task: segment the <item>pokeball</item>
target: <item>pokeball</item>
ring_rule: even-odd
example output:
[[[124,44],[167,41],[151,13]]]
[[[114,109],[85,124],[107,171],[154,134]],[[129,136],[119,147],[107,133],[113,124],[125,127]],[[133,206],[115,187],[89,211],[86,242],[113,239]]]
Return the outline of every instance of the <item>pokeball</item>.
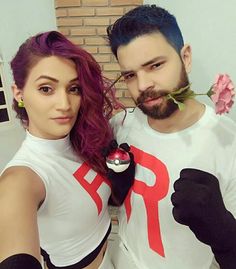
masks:
[[[120,148],[118,148],[114,150],[107,156],[106,161],[106,163],[107,167],[113,170],[113,171],[118,173],[121,172],[125,171],[129,166],[130,164],[130,157],[129,153],[124,150]]]

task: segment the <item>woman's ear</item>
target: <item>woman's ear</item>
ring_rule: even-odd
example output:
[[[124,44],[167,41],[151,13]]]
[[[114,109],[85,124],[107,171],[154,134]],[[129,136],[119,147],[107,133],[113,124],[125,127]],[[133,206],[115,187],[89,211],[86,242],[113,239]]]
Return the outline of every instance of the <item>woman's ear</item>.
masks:
[[[180,55],[181,53],[181,58],[185,67],[186,72],[189,73],[190,73],[192,64],[192,53],[190,45],[186,44],[185,44],[181,50]]]
[[[16,84],[13,84],[11,88],[12,90],[13,96],[16,101],[19,102],[23,100],[23,90],[19,89]]]

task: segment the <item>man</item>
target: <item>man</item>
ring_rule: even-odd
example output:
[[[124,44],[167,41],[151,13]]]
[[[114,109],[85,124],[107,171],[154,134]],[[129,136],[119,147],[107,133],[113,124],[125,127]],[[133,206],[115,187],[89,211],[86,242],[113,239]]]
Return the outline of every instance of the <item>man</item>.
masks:
[[[113,259],[117,269],[204,269],[215,268],[230,269],[236,268],[236,182],[236,126],[234,122],[224,116],[217,116],[212,108],[199,102],[193,98],[187,98],[190,88],[187,74],[191,71],[191,49],[189,45],[184,44],[181,32],[176,21],[175,17],[160,7],[144,5],[131,10],[107,29],[110,46],[119,63],[123,77],[130,93],[137,106],[134,111],[129,111],[124,120],[124,114],[119,113],[111,121],[119,143],[127,142],[131,147],[137,165],[134,185],[120,210],[119,219],[119,232],[120,240],[115,246]],[[184,96],[184,110],[180,110],[169,94],[183,88]]]

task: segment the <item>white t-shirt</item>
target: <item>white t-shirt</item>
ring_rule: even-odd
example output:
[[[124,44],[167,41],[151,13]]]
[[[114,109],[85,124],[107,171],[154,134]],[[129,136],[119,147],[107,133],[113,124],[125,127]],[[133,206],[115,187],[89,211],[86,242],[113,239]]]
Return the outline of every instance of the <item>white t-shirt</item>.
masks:
[[[107,232],[111,222],[108,210],[108,200],[111,193],[109,186],[103,178],[89,167],[86,163],[82,162],[74,153],[70,143],[69,136],[63,139],[55,140],[47,140],[32,136],[27,132],[26,138],[13,159],[9,162],[4,170],[8,167],[15,166],[27,166],[40,176],[45,186],[46,192],[46,197],[38,212],[38,224],[40,241],[40,245],[50,256],[51,262],[56,266],[68,266],[77,263],[94,250],[101,242]]]
[[[210,247],[200,242],[189,228],[176,222],[172,214],[172,205],[170,197],[173,192],[173,184],[179,177],[180,171],[184,168],[194,168],[206,171],[213,174],[219,179],[220,185],[226,208],[236,216],[236,124],[230,119],[224,116],[217,116],[212,108],[206,106],[205,112],[201,119],[190,127],[176,133],[161,133],[150,128],[146,117],[137,107],[133,113],[128,112],[123,125],[122,124],[124,113],[122,112],[114,116],[111,122],[119,144],[125,142],[131,145],[131,150],[134,154],[137,165],[136,170],[135,182],[132,189],[131,196],[126,198],[124,205],[120,208],[119,221],[119,232],[121,239],[131,254],[138,268],[143,269],[209,269],[213,259]]]

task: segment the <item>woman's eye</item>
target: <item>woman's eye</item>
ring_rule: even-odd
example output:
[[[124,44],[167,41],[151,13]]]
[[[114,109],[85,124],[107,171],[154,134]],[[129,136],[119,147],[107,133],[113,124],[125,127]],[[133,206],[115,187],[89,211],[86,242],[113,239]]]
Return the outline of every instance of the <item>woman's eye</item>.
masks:
[[[80,95],[81,93],[81,87],[79,86],[73,86],[69,88],[69,91],[73,94]]]
[[[52,88],[48,86],[43,86],[39,88],[39,91],[43,93],[48,94],[52,92]]]

